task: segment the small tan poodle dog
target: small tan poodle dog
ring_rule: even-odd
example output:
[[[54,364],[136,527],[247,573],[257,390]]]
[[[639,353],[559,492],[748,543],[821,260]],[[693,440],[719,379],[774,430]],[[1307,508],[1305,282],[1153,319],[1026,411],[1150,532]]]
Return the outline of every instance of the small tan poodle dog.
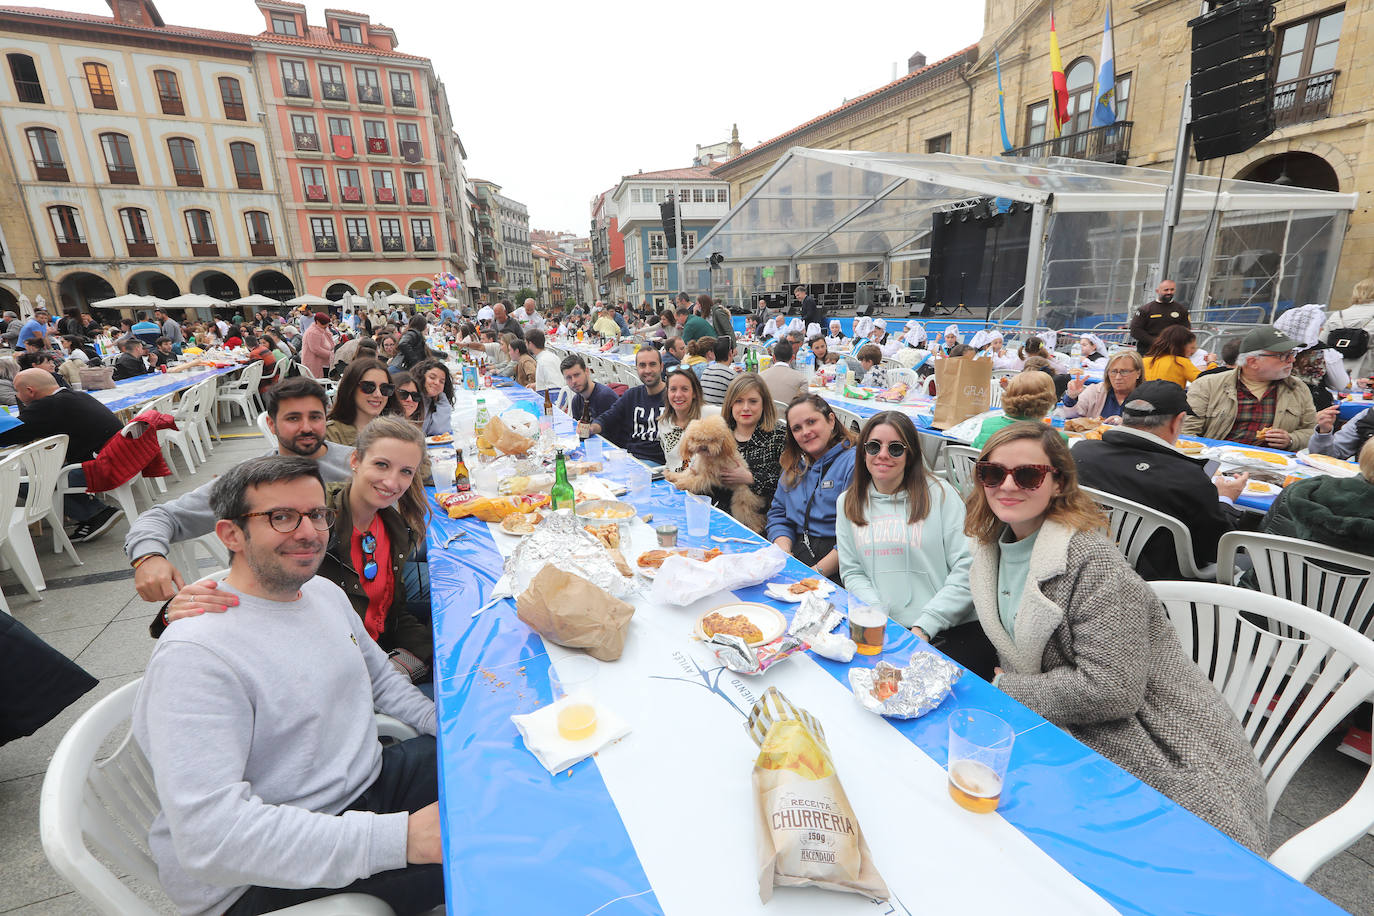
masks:
[[[690,423],[684,431],[680,443],[680,451],[686,467],[683,471],[665,473],[665,478],[679,489],[709,496],[714,488],[729,488],[731,495],[726,509],[736,520],[758,533],[763,533],[766,521],[765,508],[762,498],[750,490],[747,485],[727,485],[720,476],[725,469],[742,463],[733,433],[722,417],[714,416],[697,419]]]

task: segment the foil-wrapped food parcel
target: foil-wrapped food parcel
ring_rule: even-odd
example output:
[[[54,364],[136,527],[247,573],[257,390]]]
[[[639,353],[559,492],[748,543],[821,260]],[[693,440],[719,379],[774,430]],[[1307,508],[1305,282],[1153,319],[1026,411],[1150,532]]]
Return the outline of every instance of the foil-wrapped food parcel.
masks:
[[[905,666],[899,668],[884,661],[879,661],[874,668],[851,668],[848,675],[854,697],[867,709],[884,717],[905,719],[919,717],[935,709],[951,693],[953,684],[963,674],[963,668],[934,652],[920,651],[913,654]]]
[[[775,886],[813,886],[856,893],[878,900],[889,898],[888,888],[877,871],[859,825],[838,778],[821,726],[810,714],[793,706],[776,688],[770,687],[752,709],[745,727],[760,749],[752,772],[758,816],[759,889],[762,902],[770,901]]]

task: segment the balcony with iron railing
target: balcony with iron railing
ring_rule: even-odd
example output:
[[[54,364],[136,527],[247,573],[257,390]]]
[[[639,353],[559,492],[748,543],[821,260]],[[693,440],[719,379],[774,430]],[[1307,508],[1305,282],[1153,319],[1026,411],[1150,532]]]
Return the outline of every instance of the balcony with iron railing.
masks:
[[[274,240],[270,239],[262,239],[255,241],[250,241],[250,253],[256,257],[262,257],[275,256],[276,252]]]
[[[380,106],[384,104],[382,91],[379,86],[361,84],[357,84],[356,88],[359,103]]]
[[[166,96],[160,96],[160,104],[162,113],[168,115],[185,115],[184,103],[180,97]]]
[[[428,198],[426,189],[420,188],[409,188],[407,191],[407,199],[410,204],[422,205],[427,204]]]
[[[362,189],[358,186],[353,186],[345,185],[340,187],[341,199],[344,203],[358,204],[362,204]]]
[[[421,235],[417,235],[413,236],[414,250],[418,252],[433,252],[435,249],[435,241],[433,236]]]
[[[389,155],[389,143],[386,137],[368,137],[366,140],[366,150],[369,155]]]
[[[308,99],[312,97],[308,79],[288,78],[283,79],[284,94],[289,98],[297,98]]]
[[[349,236],[348,247],[350,252],[368,252],[372,251],[372,246],[370,236],[365,234],[354,234]]]
[[[327,101],[342,102],[346,103],[348,99],[347,89],[345,84],[341,82],[322,82],[321,87],[322,99]]]
[[[396,196],[394,188],[382,187],[375,188],[375,198],[377,203],[382,204],[392,205],[396,204]]]
[[[41,181],[47,181],[66,182],[70,180],[64,161],[40,161],[34,162],[36,177]]]
[[[92,107],[105,110],[118,110],[117,101],[115,95],[111,92],[103,92],[92,90],[91,97]]]
[[[193,256],[200,257],[217,257],[219,253],[217,242],[212,241],[204,242],[191,241],[191,248]]]
[[[242,103],[225,102],[223,103],[225,119],[231,120],[246,121],[247,119],[246,109]]]
[[[236,172],[236,181],[238,189],[253,190],[261,190],[263,187],[261,172]]]
[[[293,136],[294,140],[295,150],[302,151],[319,152],[321,148],[320,141],[318,134],[305,132],[294,132]]]
[[[19,80],[15,79],[15,86],[18,101],[22,103],[35,104],[44,104],[44,99],[41,83],[36,81]]]
[[[110,184],[135,185],[139,184],[138,174],[136,168],[130,167],[108,166],[108,172]]]
[[[322,185],[305,185],[305,198],[308,202],[323,203],[329,200],[327,189]]]
[[[130,257],[157,257],[157,254],[155,242],[149,237],[143,237],[130,239],[126,237],[126,243]]]
[[[1007,157],[1040,158],[1055,156],[1118,164],[1124,164],[1128,161],[1133,121],[1118,121],[1112,125],[1095,127],[1006,151],[1002,155]]]
[[[90,257],[89,245],[86,240],[78,236],[73,238],[58,238],[56,241],[59,257]]]
[[[337,237],[333,236],[314,235],[313,237],[314,249],[317,252],[330,253],[338,253],[338,244]]]
[[[1338,70],[1328,70],[1306,75],[1296,79],[1275,84],[1272,107],[1276,128],[1326,118],[1330,112]]]
[[[413,90],[407,89],[392,88],[391,93],[392,99],[392,103],[395,107],[416,108],[416,98]]]
[[[381,235],[381,247],[383,252],[392,253],[403,253],[405,249],[403,237],[398,235]]]
[[[178,167],[174,167],[175,183],[180,187],[204,187],[204,182],[202,174],[198,168],[197,169]]]

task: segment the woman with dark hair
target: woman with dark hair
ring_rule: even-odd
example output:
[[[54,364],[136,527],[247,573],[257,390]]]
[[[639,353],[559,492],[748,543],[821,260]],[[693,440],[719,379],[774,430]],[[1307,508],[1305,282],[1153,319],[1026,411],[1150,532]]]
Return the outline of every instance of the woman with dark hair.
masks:
[[[969,496],[965,532],[974,544],[969,580],[977,615],[1000,660],[994,683],[1003,691],[1248,848],[1263,853],[1268,833],[1268,811],[1263,778],[1248,740],[1228,706],[1183,649],[1161,603],[1108,537],[1104,514],[1078,486],[1076,468],[1068,448],[1054,429],[1038,424],[1015,424],[992,436],[975,466],[975,487]]]
[[[399,409],[396,415],[408,420],[423,432],[426,419],[426,410],[425,399],[414,376],[408,372],[400,372],[391,374],[391,381],[395,388],[395,398]]]
[[[1171,381],[1184,388],[1199,375],[1199,370],[1190,358],[1196,348],[1196,336],[1189,328],[1182,325],[1172,325],[1165,328],[1155,339],[1143,359],[1145,381]]]
[[[836,524],[837,500],[850,484],[855,464],[854,434],[846,428],[823,398],[813,394],[797,397],[788,405],[784,424],[787,434],[780,461],[782,474],[768,513],[766,538],[817,571],[839,583],[840,562],[836,546]]]
[[[423,361],[412,369],[412,375],[416,379],[425,402],[426,415],[424,432],[426,436],[451,434],[451,414],[455,399],[453,379],[447,366],[442,360],[431,358]]]
[[[703,416],[717,416],[721,413],[718,406],[705,404],[703,389],[695,373],[685,366],[676,366],[668,371],[665,394],[665,406],[658,419],[659,440],[665,456],[664,465],[668,471],[681,471],[685,465],[679,450],[680,441],[687,426],[693,421]]]
[[[537,364],[534,358],[530,355],[525,341],[509,333],[502,333],[502,347],[509,361],[513,378],[516,384],[534,390],[537,371]]]
[[[329,318],[324,312],[316,312],[304,332],[301,345],[300,362],[317,378],[324,378],[332,364],[335,345],[334,338],[329,329]]]
[[[778,423],[775,406],[766,385],[757,373],[741,373],[728,386],[721,410],[722,416],[734,435],[742,463],[721,473],[726,486],[746,485],[767,505],[771,505],[780,476],[780,460],[787,433]],[[731,499],[728,491],[721,490],[713,494],[713,502],[717,507],[728,508]]]
[[[397,362],[397,368],[404,370],[409,370],[429,356],[426,341],[427,318],[422,314],[416,313],[410,320],[398,343],[399,358]]]
[[[383,413],[402,413],[395,395],[395,388],[386,365],[379,360],[359,357],[350,363],[342,375],[326,425],[326,440],[347,445],[354,445],[361,430]]]
[[[864,459],[855,463],[852,483],[839,504],[836,529],[841,574],[847,591],[861,599],[886,609],[891,618],[925,640],[973,621],[973,605],[968,589],[969,546],[963,532],[965,511],[961,497],[951,485],[929,473],[922,459],[918,432],[909,417],[898,411],[883,411],[868,419],[858,436]]]

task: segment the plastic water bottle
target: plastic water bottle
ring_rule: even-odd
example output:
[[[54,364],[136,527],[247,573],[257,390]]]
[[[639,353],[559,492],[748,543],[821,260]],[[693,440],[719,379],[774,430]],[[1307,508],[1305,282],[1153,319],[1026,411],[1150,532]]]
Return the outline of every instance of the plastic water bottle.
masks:
[[[842,357],[836,366],[835,381],[835,392],[842,395],[847,383],[848,367],[847,363]]]

